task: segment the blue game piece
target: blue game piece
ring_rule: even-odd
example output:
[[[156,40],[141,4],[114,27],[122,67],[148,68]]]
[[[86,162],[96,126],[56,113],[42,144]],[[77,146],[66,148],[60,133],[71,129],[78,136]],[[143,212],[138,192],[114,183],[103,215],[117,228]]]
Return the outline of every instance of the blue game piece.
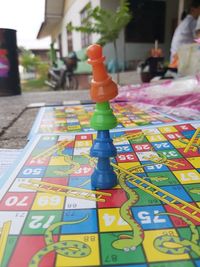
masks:
[[[95,139],[90,151],[90,155],[93,157],[105,157],[103,158],[110,157],[114,157],[117,155],[117,151],[115,145],[114,147],[113,142],[110,136],[109,130],[101,130],[97,131],[97,138]]]
[[[97,166],[93,173],[91,177],[91,183],[94,188],[103,189],[109,189],[117,185],[117,176],[113,169],[114,168],[110,165],[110,161],[109,158],[99,157],[101,158],[98,158]]]
[[[111,165],[110,164],[110,157],[113,157],[117,155],[117,151],[110,136],[109,130],[100,130],[98,131],[97,132],[97,136],[96,141],[95,139],[92,148],[91,146],[90,155],[93,157],[97,157],[98,159],[97,166],[93,173],[91,177],[91,182],[93,187],[101,189],[107,189],[111,188],[117,184],[117,177]]]

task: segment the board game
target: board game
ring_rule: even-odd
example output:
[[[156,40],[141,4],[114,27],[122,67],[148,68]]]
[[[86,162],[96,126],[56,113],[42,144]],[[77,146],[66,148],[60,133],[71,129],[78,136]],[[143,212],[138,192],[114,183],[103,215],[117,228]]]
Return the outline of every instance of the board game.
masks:
[[[161,125],[150,127],[139,127],[132,129],[119,129],[111,134],[118,152],[117,157],[112,159],[112,166],[117,174],[119,183],[115,188],[108,190],[95,190],[91,188],[90,177],[96,163],[94,158],[90,158],[89,151],[95,137],[94,133],[38,135],[31,140],[19,162],[4,178],[4,184],[1,189],[0,202],[0,267],[37,267],[96,266],[175,267],[195,267],[200,266],[200,172],[199,130],[200,122],[191,123],[174,123],[174,125]]]
[[[42,107],[39,112],[31,131],[29,135],[29,139],[36,134],[45,133],[54,133],[77,132],[91,132],[95,130],[90,127],[90,119],[94,111],[95,104],[88,104],[84,105],[70,105],[60,106]],[[118,121],[117,129],[122,128],[130,128],[145,125],[158,125],[171,122],[180,121],[181,119],[176,116],[168,115],[167,112],[163,113],[163,111],[155,110],[150,105],[140,104],[134,104],[130,102],[114,102],[110,104]]]

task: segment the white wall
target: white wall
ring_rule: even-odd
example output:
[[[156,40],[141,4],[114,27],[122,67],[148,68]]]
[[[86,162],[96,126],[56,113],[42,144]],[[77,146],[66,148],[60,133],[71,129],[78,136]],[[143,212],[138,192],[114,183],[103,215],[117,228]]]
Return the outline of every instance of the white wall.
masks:
[[[67,24],[71,22],[73,26],[80,26],[81,21],[80,20],[80,12],[89,2],[93,5],[91,6],[94,7],[98,5],[100,5],[100,0],[91,0],[93,1],[87,0],[74,0],[74,2],[70,7],[63,19],[62,26],[62,42],[63,56],[65,56],[68,54],[67,41],[67,37],[66,28]],[[73,47],[75,51],[81,50],[82,49],[81,44],[81,33],[79,32],[73,31]],[[97,37],[95,36],[92,37],[92,42],[95,42]]]

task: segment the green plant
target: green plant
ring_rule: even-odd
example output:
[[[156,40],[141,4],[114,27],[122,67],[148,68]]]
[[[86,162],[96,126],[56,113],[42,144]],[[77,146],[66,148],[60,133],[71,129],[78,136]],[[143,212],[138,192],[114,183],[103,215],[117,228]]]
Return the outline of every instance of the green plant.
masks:
[[[40,78],[46,78],[48,73],[49,65],[48,63],[44,62],[39,62],[36,66],[36,70],[37,74],[39,77]]]
[[[26,50],[24,49],[21,54],[20,57],[20,63],[24,68],[26,71],[33,70],[34,70],[39,63],[40,62],[40,58],[39,57],[34,55],[30,50]]]
[[[22,89],[24,91],[28,91],[46,90],[45,81],[47,77],[49,66],[48,62],[44,62],[39,56],[35,56],[30,50],[27,50],[23,48],[20,48],[21,52],[20,57],[20,63],[28,73],[29,70],[35,72],[36,76],[36,78],[28,80],[24,80],[22,84],[23,84]]]
[[[96,33],[100,34],[100,39],[96,42],[103,46],[108,43],[112,42],[114,46],[115,56],[117,67],[118,70],[118,57],[117,46],[116,41],[122,29],[128,24],[132,17],[129,9],[129,5],[127,0],[120,0],[120,4],[116,11],[106,10],[98,6],[93,9],[89,4],[87,7],[88,15],[82,22],[82,26],[74,26],[70,24],[67,27],[68,30],[71,31],[73,30],[83,32],[90,34],[92,33]],[[119,73],[117,76],[117,80],[119,83]]]
[[[57,59],[56,51],[54,47],[54,43],[55,44],[53,41],[50,45],[50,49],[48,55],[52,66],[56,63]]]

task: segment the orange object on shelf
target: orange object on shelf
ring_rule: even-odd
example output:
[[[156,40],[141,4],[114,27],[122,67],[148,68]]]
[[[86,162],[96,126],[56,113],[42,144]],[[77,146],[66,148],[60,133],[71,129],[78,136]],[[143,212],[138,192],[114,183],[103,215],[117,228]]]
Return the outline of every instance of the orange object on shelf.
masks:
[[[161,48],[156,48],[158,49],[152,48],[151,51],[151,56],[154,57],[163,57],[163,52]]]
[[[163,53],[162,49],[158,47],[158,40],[155,40],[154,44],[154,48],[151,49],[150,54],[151,57],[163,57]]]
[[[89,46],[87,50],[88,59],[88,63],[92,65],[93,77],[92,81],[91,82],[91,89],[90,91],[91,99],[96,102],[103,102],[108,101],[112,99],[117,96],[118,92],[118,88],[117,85],[108,74],[104,64],[105,57],[103,56],[102,55],[102,48],[101,46],[97,44],[92,44],[94,45]]]

